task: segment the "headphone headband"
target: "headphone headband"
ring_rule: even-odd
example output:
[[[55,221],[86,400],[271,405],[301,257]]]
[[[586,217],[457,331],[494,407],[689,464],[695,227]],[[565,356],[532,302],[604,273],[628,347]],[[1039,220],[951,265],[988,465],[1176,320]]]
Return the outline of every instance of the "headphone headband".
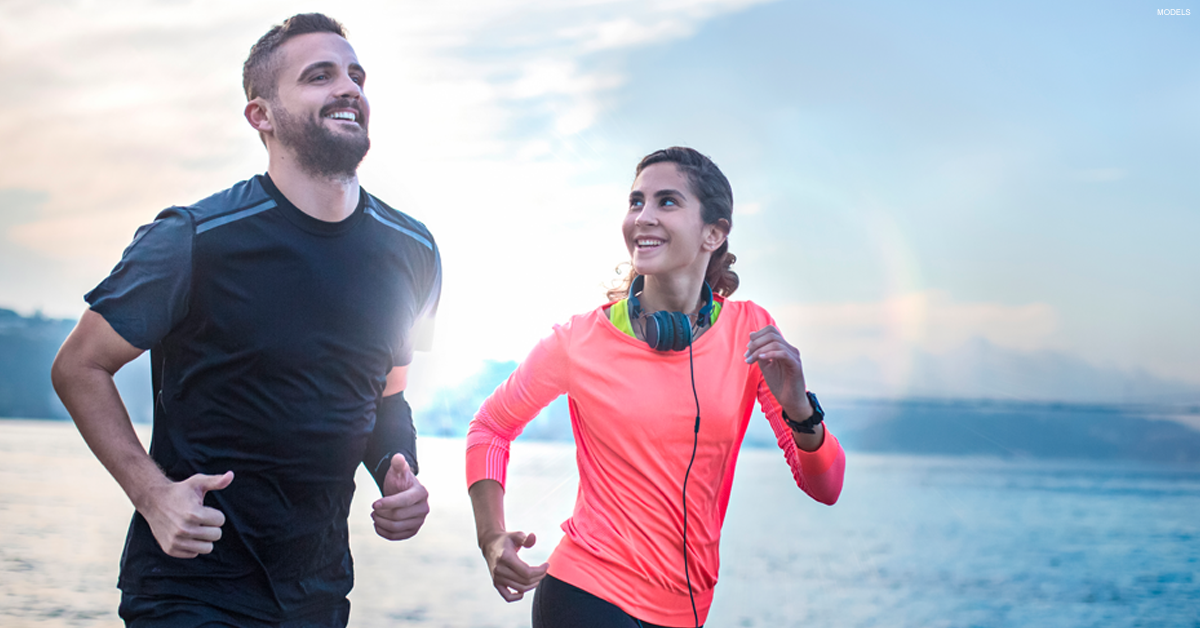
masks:
[[[681,312],[659,311],[645,316],[645,340],[653,348],[660,351],[681,351],[688,348],[692,340],[692,323],[689,316]],[[631,283],[628,298],[631,319],[643,317],[644,313],[636,295],[644,289],[645,279],[644,275],[637,275]],[[695,326],[700,329],[710,323],[713,306],[713,294],[710,286],[705,282],[702,289],[702,297],[705,302],[698,312]]]

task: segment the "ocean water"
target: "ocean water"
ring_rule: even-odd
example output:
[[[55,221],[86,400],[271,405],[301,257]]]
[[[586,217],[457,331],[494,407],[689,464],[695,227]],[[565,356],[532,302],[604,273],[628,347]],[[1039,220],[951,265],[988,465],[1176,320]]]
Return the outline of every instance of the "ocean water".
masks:
[[[723,565],[708,626],[994,627],[1009,626],[1174,626],[1200,628],[1200,468],[1136,464],[860,454],[850,451],[842,501],[830,508],[806,498],[793,484],[780,454],[772,450],[743,450],[722,541]],[[117,562],[132,507],[69,423],[0,420],[0,626],[117,626]],[[352,596],[351,626],[521,627],[529,625],[529,599],[507,605],[492,589],[477,548],[464,484],[462,440],[421,438],[422,480],[431,492],[432,511],[421,533],[412,540],[392,544],[373,535],[368,510],[376,489],[363,472],[350,523],[358,582]],[[531,562],[544,560],[561,535],[557,525],[570,513],[576,482],[571,444],[515,443],[506,503],[509,527],[538,533],[539,544],[523,552]]]

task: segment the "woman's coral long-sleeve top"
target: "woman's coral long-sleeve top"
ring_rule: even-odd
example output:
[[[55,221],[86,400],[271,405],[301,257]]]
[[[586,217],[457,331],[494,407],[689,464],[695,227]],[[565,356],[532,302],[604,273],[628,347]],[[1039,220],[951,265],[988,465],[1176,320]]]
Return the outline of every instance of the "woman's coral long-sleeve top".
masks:
[[[693,625],[692,609],[683,569],[683,483],[692,449],[696,408],[689,371],[689,352],[660,353],[617,329],[607,318],[605,307],[574,317],[540,342],[514,373],[485,401],[469,428],[466,459],[468,487],[483,478],[505,483],[510,443],[537,414],[560,394],[568,395],[579,473],[579,488],[573,515],[561,525],[565,535],[550,559],[549,574],[613,603],[636,618],[666,626]],[[719,570],[719,537],[729,498],[738,453],[757,397],[799,488],[826,505],[837,501],[843,482],[845,455],[839,443],[827,429],[822,447],[810,453],[798,449],[757,364],[746,364],[743,357],[750,333],[774,322],[764,309],[749,301],[725,301],[716,324],[697,339],[693,345],[695,382],[701,416],[696,455],[687,486],[689,572],[699,617],[704,623]]]

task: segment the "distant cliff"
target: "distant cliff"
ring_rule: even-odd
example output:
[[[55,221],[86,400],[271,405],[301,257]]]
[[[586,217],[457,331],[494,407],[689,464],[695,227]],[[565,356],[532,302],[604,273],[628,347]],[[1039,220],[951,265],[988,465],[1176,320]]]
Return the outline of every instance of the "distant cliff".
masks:
[[[50,379],[50,369],[57,351],[77,322],[69,319],[53,319],[40,316],[25,317],[11,310],[0,308],[0,418],[70,419],[54,391]],[[123,367],[114,380],[126,401],[131,417],[137,422],[149,422],[152,410],[148,358],[143,356]]]
[[[975,455],[1023,458],[1064,458],[1106,460],[1134,460],[1169,463],[1200,464],[1200,405],[1118,405],[980,400],[907,400],[835,400],[826,404],[831,428],[847,448],[864,451],[924,455]]]
[[[414,406],[414,420],[420,434],[454,437],[465,436],[469,423],[482,403],[517,367],[517,362],[486,361],[478,371],[453,388],[444,388],[436,391],[429,402]],[[524,438],[535,440],[568,441],[573,438],[570,425],[569,414],[565,397],[559,397],[521,431]]]
[[[953,399],[860,399],[831,396],[823,399],[830,429],[849,450],[920,455],[968,455],[1025,458],[1062,458],[1108,460],[1130,460],[1191,464],[1200,463],[1200,404],[1153,404],[1131,405]],[[437,391],[432,402],[413,409],[420,433],[462,437],[480,403],[516,368],[516,362],[488,362],[481,370],[454,389]],[[571,440],[568,408],[561,397],[528,425],[521,438],[538,440]],[[745,445],[753,447],[775,447],[775,436],[757,409],[746,434]]]
[[[1038,458],[1119,459],[1191,464],[1200,463],[1200,404],[1096,404],[947,399],[860,399],[822,395],[830,429],[849,450],[920,455],[971,455]],[[0,417],[60,419],[69,418],[50,385],[49,370],[57,350],[72,328],[75,321],[21,316],[10,310],[0,309]],[[414,401],[414,417],[419,434],[462,437],[480,404],[516,367],[516,362],[490,362],[457,386],[434,391],[425,401]],[[115,379],[134,421],[150,422],[152,410],[148,358],[144,355],[120,370]],[[521,437],[526,439],[570,441],[572,435],[566,398],[559,398],[526,427]],[[775,447],[775,436],[756,409],[746,436],[747,447]]]
[[[49,380],[50,368],[57,350],[74,326],[74,321],[44,318],[39,315],[24,318],[12,310],[0,309],[0,417],[67,418],[67,414],[54,393]]]

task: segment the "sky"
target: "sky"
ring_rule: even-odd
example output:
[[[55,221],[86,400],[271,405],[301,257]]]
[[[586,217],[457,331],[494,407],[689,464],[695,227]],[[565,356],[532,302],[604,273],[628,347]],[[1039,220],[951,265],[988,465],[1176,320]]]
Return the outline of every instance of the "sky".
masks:
[[[272,25],[299,11],[324,11],[342,21],[369,77],[372,148],[359,172],[364,188],[429,226],[442,249],[444,284],[434,351],[414,364],[413,380],[430,389],[466,378],[485,360],[519,360],[554,324],[602,304],[617,265],[629,259],[619,230],[635,165],[642,156],[664,146],[687,144],[711,156],[732,181],[735,200],[731,247],[742,284],[735,297],[766,306],[803,357],[810,389],[852,397],[926,396],[1200,403],[1200,64],[1200,6],[1189,15],[1158,15],[1159,6],[1140,2],[853,3],[739,0],[461,0],[448,2],[4,1],[0,6],[0,182],[0,307],[75,318],[87,307],[81,297],[108,273],[138,227],[166,206],[196,201],[266,169],[266,152],[242,116],[241,65],[252,43]]]

